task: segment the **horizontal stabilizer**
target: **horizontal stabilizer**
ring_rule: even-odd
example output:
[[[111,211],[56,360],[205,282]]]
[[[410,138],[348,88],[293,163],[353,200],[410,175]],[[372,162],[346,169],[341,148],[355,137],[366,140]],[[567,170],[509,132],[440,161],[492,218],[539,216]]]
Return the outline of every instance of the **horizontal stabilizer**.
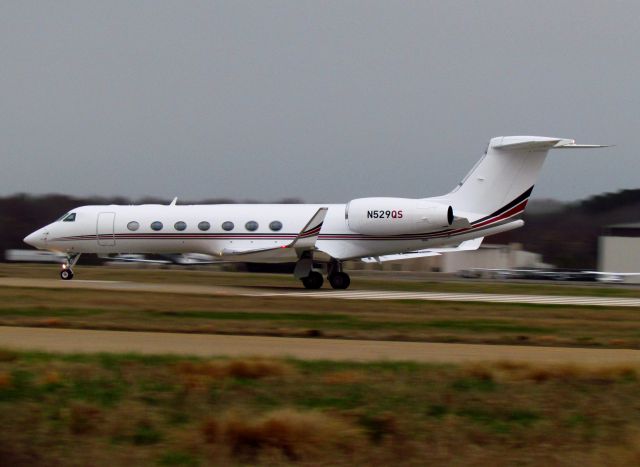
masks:
[[[554,149],[575,149],[596,148],[602,148],[611,147],[614,145],[608,145],[586,144],[581,144],[570,143],[566,144],[558,145],[554,146]]]
[[[584,144],[576,144],[575,139],[529,136],[509,136],[502,137],[500,141],[493,144],[493,148],[501,150],[516,150],[539,151],[545,151],[550,149],[593,148],[597,148],[610,147],[606,145]]]

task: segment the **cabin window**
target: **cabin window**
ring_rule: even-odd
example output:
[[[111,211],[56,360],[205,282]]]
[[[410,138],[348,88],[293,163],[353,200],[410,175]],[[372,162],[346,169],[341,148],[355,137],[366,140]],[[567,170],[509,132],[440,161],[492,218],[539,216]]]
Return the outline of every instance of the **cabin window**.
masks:
[[[255,221],[248,221],[245,225],[246,230],[250,231],[254,231],[258,229],[258,223]]]
[[[163,226],[162,222],[159,221],[155,221],[151,223],[151,229],[155,231],[158,231],[162,230]]]
[[[174,228],[179,231],[183,231],[186,229],[187,225],[186,223],[182,221],[179,221],[174,224]]]
[[[277,221],[273,221],[269,224],[269,228],[273,231],[280,231],[282,228],[282,224],[281,222],[276,220]]]
[[[198,224],[198,229],[202,231],[208,231],[210,228],[210,223],[206,221],[203,221]]]
[[[75,213],[71,213],[63,219],[63,222],[74,222],[76,219],[76,215]]]
[[[132,221],[127,224],[127,228],[131,231],[137,231],[139,228],[139,223],[136,221]]]
[[[230,221],[225,221],[222,225],[222,229],[226,231],[230,231],[234,229],[234,223]]]

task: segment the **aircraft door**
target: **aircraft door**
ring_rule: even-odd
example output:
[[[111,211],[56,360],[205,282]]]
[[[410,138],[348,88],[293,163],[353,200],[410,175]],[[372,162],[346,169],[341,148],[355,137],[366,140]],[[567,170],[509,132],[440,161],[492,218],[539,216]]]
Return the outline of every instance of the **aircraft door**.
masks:
[[[97,242],[99,246],[115,246],[115,235],[114,231],[115,217],[115,212],[103,212],[98,214],[97,225]]]

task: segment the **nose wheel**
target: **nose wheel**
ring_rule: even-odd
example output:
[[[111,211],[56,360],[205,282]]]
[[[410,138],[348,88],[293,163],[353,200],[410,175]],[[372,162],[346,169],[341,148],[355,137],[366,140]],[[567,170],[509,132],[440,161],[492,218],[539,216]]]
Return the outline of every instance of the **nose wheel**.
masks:
[[[60,276],[62,280],[69,280],[73,279],[74,275],[73,271],[72,270],[68,268],[65,268],[60,271]]]
[[[73,268],[79,259],[80,255],[79,252],[75,254],[69,254],[66,259],[66,262],[62,266],[60,273],[60,278],[63,280],[69,280],[73,279],[74,275],[72,268]]]

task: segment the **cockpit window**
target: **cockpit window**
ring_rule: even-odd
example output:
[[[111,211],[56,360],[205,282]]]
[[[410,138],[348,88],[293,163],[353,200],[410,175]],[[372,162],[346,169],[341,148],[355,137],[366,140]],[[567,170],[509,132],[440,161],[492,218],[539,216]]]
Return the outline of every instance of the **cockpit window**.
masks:
[[[76,219],[76,213],[70,213],[68,216],[64,217],[63,222],[74,222]]]

